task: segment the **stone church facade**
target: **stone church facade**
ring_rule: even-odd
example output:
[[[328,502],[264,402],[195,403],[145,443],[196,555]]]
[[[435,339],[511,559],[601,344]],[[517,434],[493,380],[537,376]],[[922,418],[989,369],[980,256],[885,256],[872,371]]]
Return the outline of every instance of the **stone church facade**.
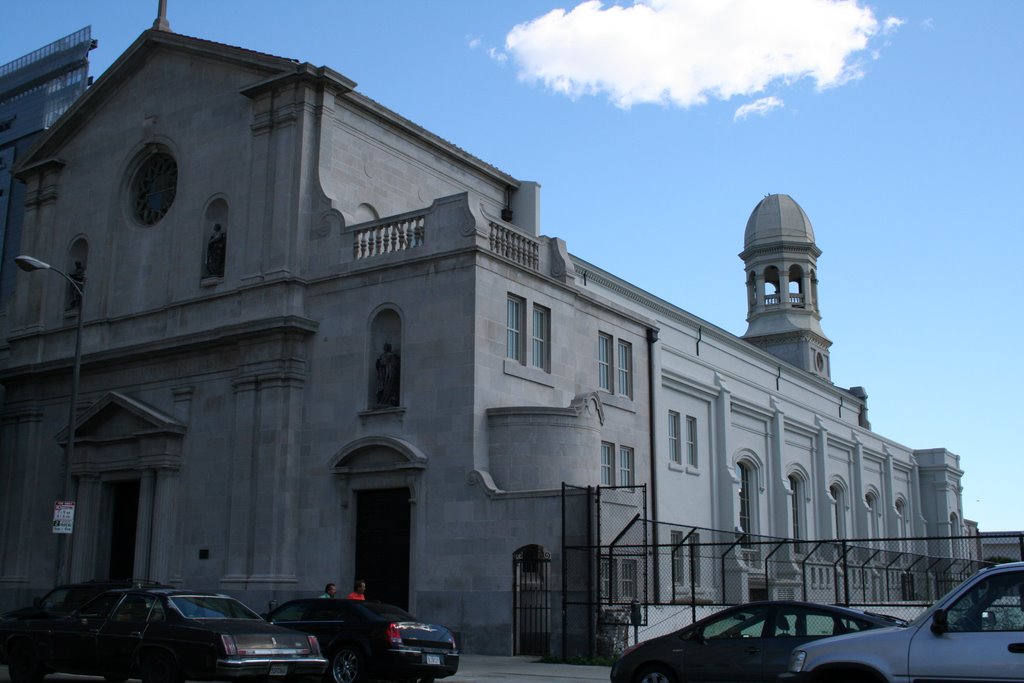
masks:
[[[454,627],[468,652],[507,654],[513,650],[512,557],[527,548],[559,555],[562,486],[647,485],[653,517],[699,526],[789,537],[875,536],[949,532],[961,523],[958,457],[945,451],[914,451],[869,430],[865,392],[834,387],[817,298],[817,252],[809,219],[785,194],[766,198],[753,213],[744,238],[750,327],[740,339],[571,255],[564,241],[540,234],[539,185],[512,177],[358,93],[354,81],[322,67],[153,29],[144,33],[58,122],[16,169],[26,190],[21,251],[70,274],[81,264],[85,291],[79,300],[54,272],[19,273],[13,297],[0,318],[0,382],[4,386],[0,443],[0,605],[17,605],[62,579],[137,577],[234,594],[255,607],[366,578],[369,595]],[[69,437],[74,445],[68,480],[76,508],[75,529],[63,557],[50,531]],[[70,375],[80,323],[81,373],[73,430],[69,430]]]

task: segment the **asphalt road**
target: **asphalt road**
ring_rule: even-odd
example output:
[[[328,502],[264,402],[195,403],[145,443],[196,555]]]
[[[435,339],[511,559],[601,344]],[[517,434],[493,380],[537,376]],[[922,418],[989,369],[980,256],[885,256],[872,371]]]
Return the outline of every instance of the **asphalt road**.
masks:
[[[609,683],[610,667],[586,666],[541,663],[534,657],[498,657],[474,655],[462,655],[459,672],[452,677],[441,680],[445,683]],[[45,683],[102,683],[103,679],[99,678],[61,674],[54,674],[46,677]],[[10,679],[6,667],[0,665],[0,683],[9,683]]]

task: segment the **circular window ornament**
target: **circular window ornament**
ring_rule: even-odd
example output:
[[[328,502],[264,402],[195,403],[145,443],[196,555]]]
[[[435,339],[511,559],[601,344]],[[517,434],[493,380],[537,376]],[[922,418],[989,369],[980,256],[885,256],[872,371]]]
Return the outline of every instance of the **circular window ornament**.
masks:
[[[817,370],[819,373],[823,371],[824,367],[824,358],[822,354],[818,352],[815,358],[815,362]]]
[[[146,159],[139,168],[132,183],[132,191],[134,215],[143,225],[153,225],[164,217],[175,199],[178,175],[176,160],[167,153],[159,152]]]

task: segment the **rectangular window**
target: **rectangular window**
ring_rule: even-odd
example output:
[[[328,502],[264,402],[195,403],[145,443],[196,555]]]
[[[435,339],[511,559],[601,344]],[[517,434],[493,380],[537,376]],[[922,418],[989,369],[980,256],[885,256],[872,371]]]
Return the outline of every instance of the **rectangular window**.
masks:
[[[695,417],[687,416],[686,418],[687,458],[687,464],[694,468],[698,467],[697,438],[697,422]]]
[[[669,454],[672,463],[681,464],[681,451],[680,436],[681,418],[680,414],[674,411],[669,411],[668,418],[668,434]]]
[[[613,445],[610,443],[602,442],[601,447],[601,485],[610,486],[614,485],[614,464]]]
[[[622,559],[620,562],[620,598],[630,600],[637,597],[637,588],[638,564],[635,559]]]
[[[611,392],[612,390],[612,339],[610,335],[600,333],[598,343],[598,354],[599,388]]]
[[[525,303],[521,298],[509,295],[507,301],[507,346],[506,357],[524,363],[523,343],[524,311]]]
[[[696,532],[690,535],[689,543],[690,547],[689,552],[689,562],[693,585],[698,588],[701,584],[701,569],[699,552],[701,540],[700,539],[700,534]]]
[[[619,450],[619,486],[634,486],[634,453],[632,448],[623,446]]]
[[[532,333],[532,356],[531,361],[533,366],[546,371],[550,370],[550,313],[549,309],[535,304],[533,308]]]
[[[674,584],[681,586],[686,585],[686,550],[683,546],[684,535],[682,531],[672,530],[670,535],[671,551],[672,580]]]
[[[617,368],[618,378],[618,394],[632,398],[633,394],[632,377],[632,348],[630,343],[619,340],[618,345],[618,364]]]

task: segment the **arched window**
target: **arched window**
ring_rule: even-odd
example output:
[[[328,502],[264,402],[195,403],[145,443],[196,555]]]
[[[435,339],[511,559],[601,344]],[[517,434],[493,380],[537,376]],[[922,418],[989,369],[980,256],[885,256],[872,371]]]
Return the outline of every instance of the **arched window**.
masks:
[[[804,291],[804,276],[803,269],[798,265],[794,265],[790,267],[788,274],[789,282],[788,284],[789,304],[795,307],[803,307],[805,302]]]
[[[757,504],[756,497],[757,475],[753,463],[743,459],[736,464],[736,474],[739,484],[738,498],[739,502],[739,525],[742,531],[749,535],[757,532],[756,525],[756,516]]]
[[[869,491],[865,496],[865,505],[867,509],[868,523],[868,534],[870,538],[875,538],[879,537],[879,524],[877,498],[875,494]]]
[[[769,306],[778,305],[780,302],[780,279],[778,267],[770,266],[765,269],[764,278],[764,305]]]
[[[829,493],[832,499],[833,510],[834,538],[839,539],[844,537],[846,532],[845,523],[845,497],[843,488],[837,483],[833,483],[829,488]]]
[[[896,532],[898,537],[905,537],[907,533],[906,505],[903,499],[898,499],[895,504],[896,520],[897,527]]]
[[[797,474],[791,474],[788,478],[790,493],[791,535],[794,540],[800,540],[804,534],[803,490],[804,486],[802,479]],[[795,543],[795,550],[800,551],[800,545]]]

